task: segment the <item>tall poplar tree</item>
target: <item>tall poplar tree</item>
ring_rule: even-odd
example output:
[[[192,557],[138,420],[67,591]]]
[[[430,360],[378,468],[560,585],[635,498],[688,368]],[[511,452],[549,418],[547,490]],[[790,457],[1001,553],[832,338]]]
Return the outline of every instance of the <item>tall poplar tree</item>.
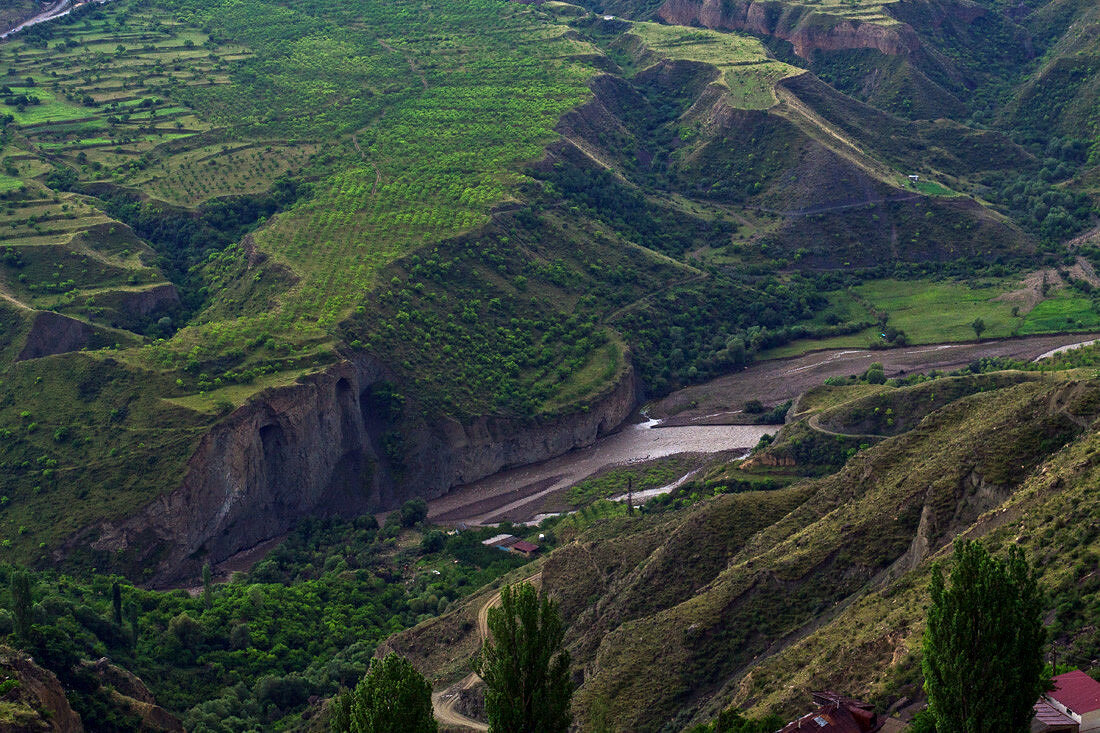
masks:
[[[14,618],[14,630],[17,638],[24,643],[29,642],[32,620],[32,597],[30,575],[25,571],[13,571],[10,577],[10,589],[12,601],[12,610]]]
[[[382,659],[372,659],[368,673],[353,690],[344,692],[334,701],[332,721],[333,733],[436,733],[437,725],[432,713],[431,686],[407,660],[392,653]]]
[[[930,711],[938,731],[957,733],[1026,733],[1033,715],[1032,707],[1049,683],[1044,674],[1043,651],[1047,632],[1041,621],[1043,603],[1036,576],[1018,546],[1011,546],[1007,559],[994,558],[980,543],[955,540],[954,562],[947,585],[939,564],[933,567],[931,602],[923,644],[923,670]]]
[[[491,639],[487,639],[474,668],[486,683],[485,705],[490,733],[561,733],[568,730],[571,720],[569,709],[573,687],[569,672],[569,654],[562,647],[564,628],[556,604],[545,596],[540,596],[528,582],[515,586],[506,586],[501,590],[501,606],[488,609],[487,618]]]
[[[122,610],[122,597],[120,584],[116,581],[112,583],[112,601],[113,617],[116,624],[121,626],[123,621]]]

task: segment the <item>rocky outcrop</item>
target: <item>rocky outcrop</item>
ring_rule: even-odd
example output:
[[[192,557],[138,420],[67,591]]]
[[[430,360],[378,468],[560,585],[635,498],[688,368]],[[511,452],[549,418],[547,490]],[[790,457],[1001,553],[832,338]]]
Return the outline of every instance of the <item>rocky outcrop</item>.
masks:
[[[0,718],[0,733],[11,733],[31,731],[49,731],[53,733],[81,733],[84,729],[80,716],[70,707],[64,689],[54,673],[40,667],[26,653],[6,647],[0,647],[0,672],[5,680],[14,680],[19,683],[3,695],[4,706]]]
[[[118,302],[118,309],[136,317],[143,317],[153,313],[173,309],[180,305],[179,293],[175,285],[170,283],[163,283],[144,290],[136,291],[119,291],[116,295]]]
[[[114,706],[140,718],[143,731],[163,731],[169,733],[181,733],[185,730],[180,719],[158,705],[152,693],[138,676],[114,664],[105,657],[94,662],[86,661],[82,663],[99,678],[102,684],[110,688],[109,695]]]
[[[428,425],[412,415],[418,411],[405,408],[410,417],[394,417],[374,391],[387,377],[383,365],[372,357],[358,356],[290,386],[267,390],[219,422],[200,442],[177,489],[159,497],[124,520],[93,525],[71,539],[61,553],[81,547],[127,559],[135,567],[152,567],[154,583],[169,583],[195,575],[203,562],[215,563],[291,529],[301,517],[311,514],[349,515],[392,507],[411,497],[435,498],[457,485],[473,481],[504,468],[543,460],[588,444],[621,424],[636,405],[636,383],[629,367],[603,396],[578,413],[526,420],[484,417],[465,424],[445,418]]]
[[[79,350],[87,346],[93,334],[93,328],[84,322],[49,311],[41,311],[35,315],[23,347],[16,360],[24,360]]]
[[[830,51],[853,49],[875,49],[886,55],[908,55],[920,49],[920,42],[912,27],[905,24],[884,25],[847,19],[815,11],[808,7],[776,2],[762,2],[755,0],[666,0],[656,14],[666,22],[681,25],[701,25],[713,29],[742,31],[774,37],[791,43],[796,54],[810,60],[815,50]]]

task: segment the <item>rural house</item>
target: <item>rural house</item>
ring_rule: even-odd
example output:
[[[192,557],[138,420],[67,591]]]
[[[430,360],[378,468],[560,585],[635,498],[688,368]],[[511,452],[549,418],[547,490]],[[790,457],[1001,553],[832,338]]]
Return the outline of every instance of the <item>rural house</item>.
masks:
[[[884,720],[880,719],[871,706],[830,692],[817,692],[812,694],[814,703],[818,705],[818,709],[790,723],[778,733],[796,733],[803,731],[818,733],[877,733],[883,729]]]
[[[1078,731],[1082,733],[1100,732],[1100,684],[1083,672],[1076,670],[1053,677],[1054,689],[1048,692],[1036,704],[1036,717],[1033,721],[1031,729],[1032,733],[1046,733],[1050,731]]]
[[[500,534],[483,541],[482,544],[489,547],[494,547],[503,551],[513,552],[529,557],[535,555],[540,549],[538,545],[522,540],[510,534]]]

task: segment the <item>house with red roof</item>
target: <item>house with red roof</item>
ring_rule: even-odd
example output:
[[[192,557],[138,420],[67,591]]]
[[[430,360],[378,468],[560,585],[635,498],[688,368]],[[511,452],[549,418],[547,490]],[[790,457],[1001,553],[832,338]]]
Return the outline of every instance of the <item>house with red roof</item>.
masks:
[[[1047,692],[1035,705],[1036,714],[1031,730],[1035,733],[1052,733],[1056,731],[1076,731],[1080,733],[1100,733],[1100,683],[1093,679],[1083,672],[1076,670],[1053,677],[1054,689]]]
[[[872,706],[829,692],[816,692],[812,694],[814,703],[819,706],[816,710],[793,721],[783,728],[779,733],[797,733],[801,731],[816,733],[877,733],[882,730],[884,722],[874,711]]]

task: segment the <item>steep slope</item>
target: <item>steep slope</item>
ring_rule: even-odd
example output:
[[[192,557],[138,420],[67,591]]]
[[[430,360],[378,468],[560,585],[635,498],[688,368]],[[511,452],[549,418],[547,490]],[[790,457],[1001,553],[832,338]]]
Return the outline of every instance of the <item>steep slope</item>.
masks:
[[[901,414],[913,413],[902,433],[856,453],[838,473],[775,491],[727,494],[701,502],[683,513],[623,518],[604,525],[550,555],[541,567],[542,587],[557,597],[569,626],[567,642],[582,682],[573,709],[583,722],[595,711],[605,711],[617,730],[673,730],[706,719],[729,704],[788,714],[800,708],[810,685],[823,685],[888,704],[905,694],[916,694],[914,648],[928,563],[960,533],[977,533],[1024,518],[1014,507],[1042,496],[1033,487],[1050,484],[1051,460],[1077,466],[1094,440],[1089,427],[1100,413],[1100,383],[1037,381],[1006,374],[929,383],[862,398],[834,413],[831,425],[842,426],[844,411],[854,427],[885,398]],[[458,611],[398,636],[390,642],[429,672],[442,672],[443,658],[423,642],[441,635],[462,639]],[[737,477],[718,473],[685,491],[708,493]],[[453,643],[445,667],[454,670]]]
[[[1010,222],[967,197],[925,196],[907,185],[906,173],[918,173],[948,182],[1012,164],[1017,169],[1029,156],[1000,135],[973,132],[956,124],[913,124],[845,97],[812,76],[770,60],[763,49],[729,34],[640,24],[608,39],[610,51],[638,69],[628,85],[607,76],[593,82],[598,97],[578,114],[565,116],[562,125],[578,154],[562,153],[559,166],[597,167],[616,162],[629,182],[642,186],[667,179],[674,191],[706,205],[728,207],[750,216],[771,217],[759,239],[801,267],[871,266],[887,262],[942,260],[971,257],[984,261],[1009,261],[1033,251],[1028,237]],[[739,59],[730,67],[712,63],[715,58]],[[561,187],[564,176],[559,171],[550,178]],[[644,165],[631,161],[633,152]]]
[[[586,668],[585,682],[577,696],[578,709],[584,710],[598,699],[606,699],[623,729],[660,729],[668,719],[686,724],[693,709],[705,708],[713,695],[721,696],[722,682],[740,677],[758,657],[813,630],[829,610],[846,604],[866,588],[905,571],[1012,494],[1021,479],[1050,452],[1080,431],[1073,411],[1097,396],[1097,386],[1043,389],[1032,384],[963,400],[928,417],[917,429],[858,455],[836,476],[818,481],[812,494],[802,505],[728,555],[726,565],[703,588],[675,605],[627,623],[602,637],[595,656],[577,658]],[[627,704],[627,700],[649,699],[644,711]],[[1060,402],[1071,396],[1077,401],[1066,409]],[[996,443],[984,440],[997,433]]]
[[[593,3],[595,9],[605,8],[629,18],[648,19],[655,17],[672,24],[745,32],[766,38],[772,47],[827,79],[842,91],[881,108],[915,119],[965,116],[971,91],[978,86],[1016,72],[1034,54],[1026,32],[997,8],[977,3],[948,1],[821,3],[741,0],[721,3],[710,0],[670,0],[657,6],[649,3]]]
[[[1096,100],[1100,94],[1100,45],[1096,33],[1100,18],[1100,10],[1092,3],[1061,1],[1046,4],[1028,17],[1025,22],[1028,28],[1043,41],[1047,49],[1038,68],[1018,90],[1003,112],[1003,126],[1029,131],[1033,135],[1053,136],[1084,141],[1085,145],[1093,144],[1100,133],[1096,126],[1095,113]],[[1074,153],[1081,157],[1085,151],[1079,150]]]

